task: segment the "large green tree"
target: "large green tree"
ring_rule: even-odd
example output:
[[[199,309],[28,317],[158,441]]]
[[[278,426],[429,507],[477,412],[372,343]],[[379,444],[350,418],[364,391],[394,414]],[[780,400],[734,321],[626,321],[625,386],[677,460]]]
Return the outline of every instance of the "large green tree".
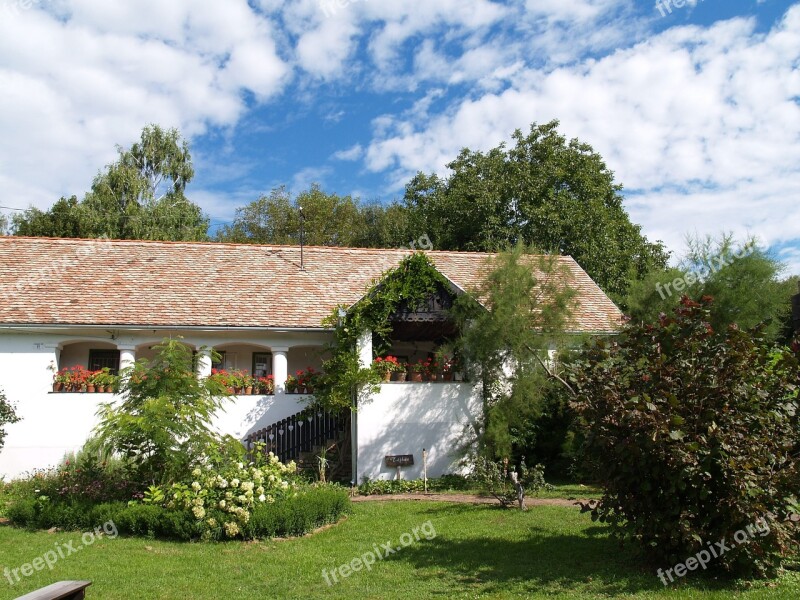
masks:
[[[20,235],[62,237],[108,237],[116,239],[206,240],[209,221],[198,206],[189,201],[185,194],[186,187],[194,175],[188,144],[175,129],[166,130],[156,125],[149,125],[143,129],[140,139],[128,149],[118,148],[118,159],[95,177],[90,190],[80,202],[76,197],[62,198],[47,211],[31,208],[13,219],[15,234]]]
[[[724,233],[716,237],[688,236],[685,254],[676,268],[654,271],[631,285],[626,303],[631,317],[638,322],[655,322],[661,313],[670,314],[677,306],[681,296],[685,294],[697,302],[704,296],[713,297],[710,324],[717,330],[723,330],[730,324],[737,324],[740,328],[749,329],[762,322],[766,323],[763,335],[772,340],[779,339],[786,341],[791,335],[791,297],[797,289],[796,278],[782,278],[785,266],[778,258],[762,247],[754,237],[739,242],[730,234]]]
[[[622,190],[600,156],[590,146],[575,139],[568,141],[558,133],[558,120],[541,125],[533,124],[527,136],[518,130],[513,133],[514,145],[508,148],[503,144],[486,152],[465,149],[448,166],[452,173],[446,178],[420,173],[406,186],[405,205],[410,212],[410,230],[428,233],[437,249],[492,251],[519,242],[550,252],[571,255],[607,293],[617,300],[623,300],[630,281],[640,278],[653,269],[665,267],[668,255],[661,243],[651,243],[631,221],[623,206]]]
[[[88,234],[88,228],[84,227],[79,201],[75,195],[69,198],[61,197],[49,210],[45,211],[32,207],[27,210],[21,215],[14,215],[13,220],[13,231],[17,235],[44,237],[64,237],[68,238],[85,237],[95,237]]]
[[[300,240],[301,208],[304,219],[305,243],[311,245],[363,247],[390,247],[405,244],[407,211],[397,204],[385,206],[376,203],[364,204],[357,198],[326,193],[316,183],[310,188],[293,197],[284,185],[273,189],[270,194],[236,210],[236,216],[232,224],[221,228],[217,233],[216,240],[243,243],[284,244],[298,244]]]

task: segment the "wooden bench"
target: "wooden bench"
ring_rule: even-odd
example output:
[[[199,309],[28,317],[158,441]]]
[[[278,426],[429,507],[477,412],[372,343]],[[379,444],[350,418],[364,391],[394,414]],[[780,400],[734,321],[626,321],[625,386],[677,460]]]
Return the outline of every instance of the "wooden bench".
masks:
[[[89,581],[61,581],[19,597],[15,600],[83,600],[85,597],[85,589],[93,582]]]

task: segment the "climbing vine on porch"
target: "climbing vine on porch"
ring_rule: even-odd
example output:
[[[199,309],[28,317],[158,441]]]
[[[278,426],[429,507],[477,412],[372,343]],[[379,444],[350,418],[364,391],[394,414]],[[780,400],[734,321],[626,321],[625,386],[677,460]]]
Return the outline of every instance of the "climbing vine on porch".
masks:
[[[379,355],[390,348],[390,337],[392,330],[391,317],[399,309],[415,310],[423,306],[430,296],[443,289],[448,289],[450,284],[423,252],[417,252],[403,259],[398,266],[384,273],[382,277],[374,281],[365,296],[352,307],[339,306],[323,321],[323,325],[334,328],[334,341],[327,347],[332,356],[323,362],[324,372],[315,389],[315,402],[328,409],[338,410],[351,407],[353,390],[360,390],[364,398],[375,391],[381,378],[374,370],[360,366],[357,350],[358,339],[367,331],[373,331],[374,354]],[[340,309],[347,311],[340,317]]]

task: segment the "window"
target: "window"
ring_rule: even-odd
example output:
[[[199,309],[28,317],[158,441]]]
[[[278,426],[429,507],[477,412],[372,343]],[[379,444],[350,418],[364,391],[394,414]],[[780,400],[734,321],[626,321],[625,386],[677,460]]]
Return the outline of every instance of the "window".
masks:
[[[271,353],[263,353],[253,352],[252,368],[251,373],[256,377],[264,377],[272,373],[272,357]]]
[[[120,352],[117,350],[91,349],[89,351],[88,369],[93,371],[100,370],[104,368],[108,368],[112,374],[118,375],[120,359]]]
[[[212,369],[224,370],[229,371],[237,369],[237,352],[215,351],[219,356],[219,361],[212,361]]]
[[[219,361],[212,361],[212,369],[220,370],[225,368],[224,365],[225,365],[226,353],[225,351],[218,351],[215,353],[219,355]]]

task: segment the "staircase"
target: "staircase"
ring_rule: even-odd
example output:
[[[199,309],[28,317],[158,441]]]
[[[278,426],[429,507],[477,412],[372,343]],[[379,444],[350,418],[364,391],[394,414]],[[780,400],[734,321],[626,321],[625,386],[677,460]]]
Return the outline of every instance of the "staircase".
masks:
[[[351,474],[350,416],[324,411],[311,412],[304,410],[250,434],[243,441],[251,458],[256,450],[255,446],[257,442],[265,443],[263,453],[273,452],[283,464],[293,460],[298,464],[298,469],[318,473],[319,462],[316,457],[324,455],[328,462],[326,470],[326,480],[350,482]]]

